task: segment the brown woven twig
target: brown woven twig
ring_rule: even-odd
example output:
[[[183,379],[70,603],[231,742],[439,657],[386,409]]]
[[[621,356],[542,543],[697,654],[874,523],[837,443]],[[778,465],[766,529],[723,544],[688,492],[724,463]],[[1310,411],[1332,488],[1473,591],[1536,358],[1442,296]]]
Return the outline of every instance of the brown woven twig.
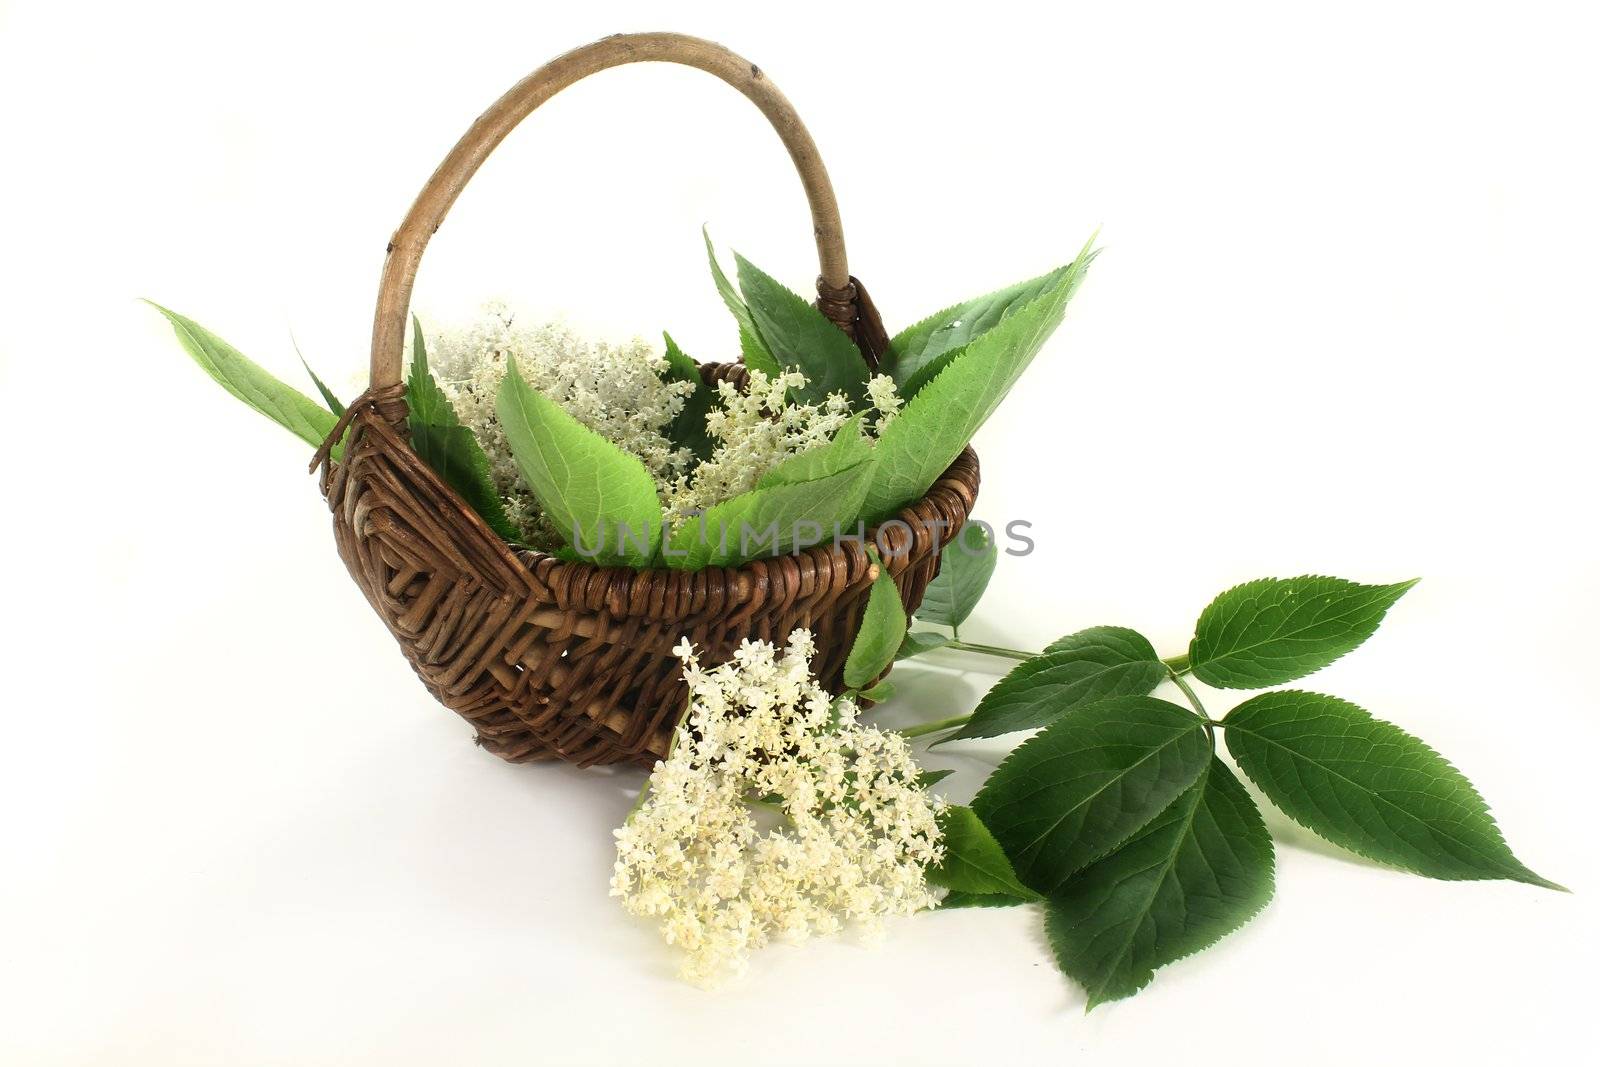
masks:
[[[473,724],[484,747],[512,762],[555,757],[586,765],[661,757],[688,694],[671,647],[685,635],[713,662],[727,657],[743,638],[782,641],[793,628],[808,627],[816,634],[815,673],[835,691],[876,570],[861,543],[847,540],[745,565],[692,572],[599,567],[510,548],[414,453],[409,444],[401,373],[405,320],[414,278],[426,243],[478,166],[519,121],[564,87],[605,68],[644,60],[680,63],[710,72],[741,91],[766,114],[791,154],[810,203],[821,267],[818,307],[851,336],[872,365],[887,343],[882,324],[859,282],[849,275],[834,193],[815,146],[790,104],[754,65],[713,43],[672,33],[613,36],[563,55],[522,80],[477,120],[427,182],[389,245],[374,321],[370,387],[349,409],[317,457],[341,558],[432,694]],[[878,542],[908,611],[915,609],[938,566],[939,552],[969,516],[978,490],[978,460],[968,448],[924,497],[878,530]],[[705,379],[742,381],[742,366],[706,365]],[[336,464],[328,459],[332,442],[344,439],[344,454]]]

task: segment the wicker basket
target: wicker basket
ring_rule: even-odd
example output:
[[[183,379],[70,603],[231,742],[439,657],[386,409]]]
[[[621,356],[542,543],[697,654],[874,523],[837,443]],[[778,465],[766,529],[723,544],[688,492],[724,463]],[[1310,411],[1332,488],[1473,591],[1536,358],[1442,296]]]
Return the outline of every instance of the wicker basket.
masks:
[[[657,61],[685,64],[715,75],[751,99],[769,119],[792,156],[810,202],[821,265],[818,308],[852,337],[872,366],[885,346],[884,330],[863,288],[848,272],[834,191],[811,138],[786,99],[755,66],[716,44],[670,33],[613,36],[567,53],[520,81],[475,122],[427,182],[389,245],[376,308],[369,387],[348,409],[314,462],[333,517],[337,547],[347,567],[432,694],[476,727],[479,744],[510,762],[558,758],[584,765],[652,761],[662,755],[687,695],[672,648],[685,634],[716,662],[746,638],[780,641],[795,627],[809,627],[816,637],[815,672],[835,692],[876,571],[862,544],[848,540],[730,568],[637,571],[570,562],[509,547],[414,453],[408,440],[402,371],[404,330],[412,286],[423,250],[462,188],[496,145],[525,117],[558,91],[595,72],[627,63]],[[879,527],[875,535],[908,611],[914,610],[938,569],[940,551],[967,518],[978,491],[978,460],[968,448],[922,499]],[[704,377],[742,382],[742,366],[706,365]],[[348,430],[342,458],[331,462],[328,450]]]

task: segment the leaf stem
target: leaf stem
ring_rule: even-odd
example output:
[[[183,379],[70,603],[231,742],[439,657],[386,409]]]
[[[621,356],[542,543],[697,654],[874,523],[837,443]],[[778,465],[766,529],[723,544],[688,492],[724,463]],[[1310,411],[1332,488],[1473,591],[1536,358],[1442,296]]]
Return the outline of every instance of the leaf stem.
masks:
[[[1188,673],[1191,669],[1191,662],[1188,654],[1181,654],[1161,660],[1173,674],[1181,674]]]
[[[1197,715],[1208,723],[1213,723],[1203,705],[1190,685],[1182,678],[1181,674],[1169,665],[1168,670],[1169,678],[1183,693]]]
[[[651,784],[653,780],[653,769],[651,773],[646,779],[624,819],[624,826],[643,807],[651,792]],[[670,738],[664,759],[670,759],[675,750],[680,734],[679,730],[675,728]],[[686,706],[684,714],[686,715],[688,710]]]
[[[1021,661],[1034,658],[1038,654],[1029,652],[985,644],[964,642],[953,638],[943,647],[996,657],[1012,659]]]
[[[643,806],[651,793],[651,778],[648,777],[636,796],[624,819],[625,826]]]
[[[913,738],[956,728],[966,724],[972,717],[971,713],[946,719],[925,723],[898,731],[906,738]]]

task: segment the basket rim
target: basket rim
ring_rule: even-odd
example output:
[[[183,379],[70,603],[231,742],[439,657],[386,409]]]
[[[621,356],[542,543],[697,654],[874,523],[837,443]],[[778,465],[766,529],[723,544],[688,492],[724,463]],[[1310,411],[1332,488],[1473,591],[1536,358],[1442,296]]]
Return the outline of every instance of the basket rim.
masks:
[[[689,576],[708,573],[735,574],[783,560],[810,557],[827,557],[831,562],[847,562],[845,544],[858,544],[852,537],[839,542],[828,542],[774,555],[763,555],[734,566],[709,566],[696,569],[661,567],[631,567],[619,565],[601,565],[582,560],[570,560],[542,550],[506,546],[522,563],[529,568],[543,564],[601,574]],[[951,483],[965,485],[976,478],[977,454],[969,443],[921,497],[898,510],[892,516],[866,528],[863,538],[878,547],[874,535],[889,524],[897,521],[913,530],[934,525],[923,513],[930,500],[942,487],[949,493]],[[892,555],[879,551],[891,573],[898,573],[910,558],[910,552],[900,552]],[[941,533],[939,548],[953,540],[957,530],[949,530],[948,535]],[[959,469],[970,464],[975,478],[967,479]],[[963,518],[971,504],[962,503]]]

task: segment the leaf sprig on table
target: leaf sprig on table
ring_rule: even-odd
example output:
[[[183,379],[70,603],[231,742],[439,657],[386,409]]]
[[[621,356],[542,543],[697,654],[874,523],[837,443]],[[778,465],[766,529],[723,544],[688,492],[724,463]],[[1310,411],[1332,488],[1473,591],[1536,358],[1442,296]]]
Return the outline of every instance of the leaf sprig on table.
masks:
[[[1249,921],[1274,894],[1274,846],[1256,802],[1224,759],[1223,750],[1271,804],[1322,838],[1376,862],[1432,878],[1452,880],[1505,879],[1561,890],[1515,857],[1476,789],[1452,764],[1415,736],[1338,697],[1293,688],[1259,692],[1220,716],[1210,714],[1188,678],[1222,689],[1259,690],[1299,681],[1363,644],[1414,581],[1377,586],[1318,576],[1253,581],[1220,594],[1200,615],[1187,651],[1164,659],[1136,630],[1104,625],[1069,634],[1035,655],[960,641],[958,628],[974,609],[995,566],[993,542],[973,528],[948,553],[916,619],[953,630],[910,629],[901,641],[900,659],[944,648],[1006,656],[1020,660],[967,715],[904,730],[908,736],[939,735],[935,745],[1035,731],[994,770],[968,807],[951,806],[944,815],[946,858],[928,877],[949,889],[942,908],[1039,905],[1056,965],[1085,989],[1089,1008],[1139,992],[1159,968],[1207,947]],[[1178,691],[1180,703],[1152,695],[1165,682]]]

